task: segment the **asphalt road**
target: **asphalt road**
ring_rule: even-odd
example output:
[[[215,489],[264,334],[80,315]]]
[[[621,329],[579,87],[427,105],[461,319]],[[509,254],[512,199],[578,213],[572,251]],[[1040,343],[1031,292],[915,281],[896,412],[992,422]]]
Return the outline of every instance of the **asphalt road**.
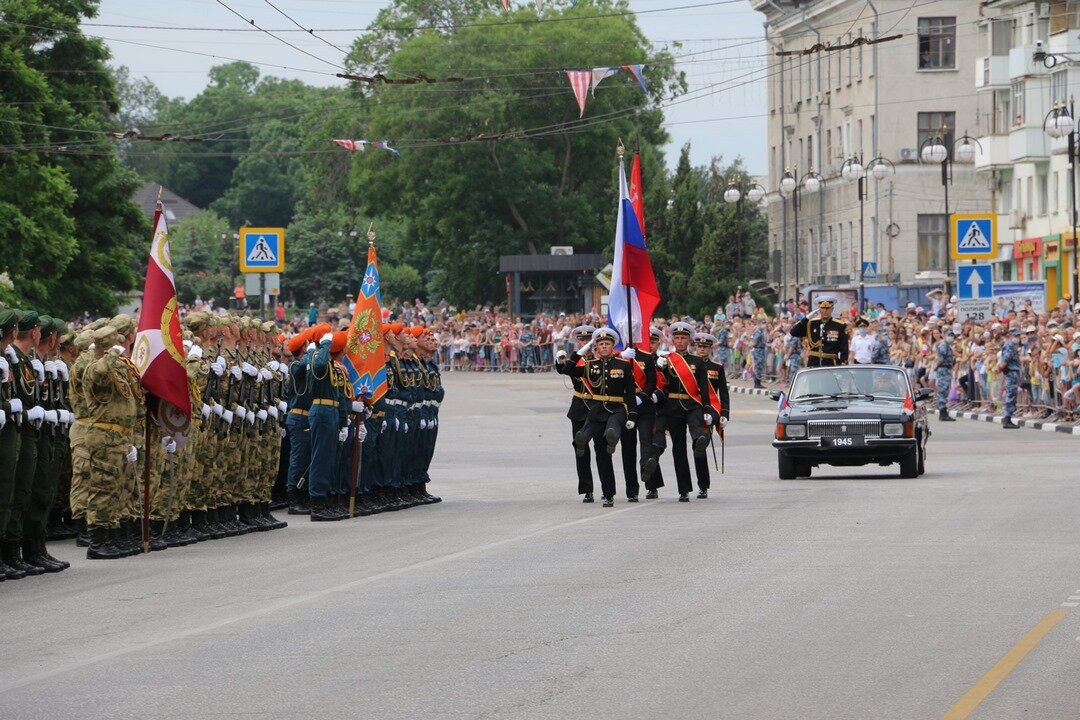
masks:
[[[1080,708],[1080,609],[1080,605],[1079,438],[966,421],[934,426],[924,477],[901,481],[895,468],[818,472],[809,480],[779,481],[771,441],[773,401],[736,394],[727,443],[727,468],[708,500],[676,503],[672,470],[660,500],[605,508],[578,502],[565,410],[570,392],[558,376],[450,374],[433,476],[443,504],[326,525],[293,518],[289,528],[116,561],[87,561],[71,542],[51,544],[53,553],[74,563],[64,574],[0,584],[0,718],[100,718],[689,718],[939,718],[1040,718],[1075,718]]]

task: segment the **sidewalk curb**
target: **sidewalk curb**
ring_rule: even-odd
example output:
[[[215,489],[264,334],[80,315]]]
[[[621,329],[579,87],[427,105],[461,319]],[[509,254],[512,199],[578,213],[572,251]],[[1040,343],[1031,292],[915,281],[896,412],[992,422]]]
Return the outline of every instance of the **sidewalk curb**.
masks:
[[[1056,423],[1020,418],[1016,418],[1012,420],[1022,428],[1052,432],[1057,432],[1074,436],[1080,436],[1080,426],[1066,425]],[[991,423],[1002,424],[1003,416],[984,413],[964,412],[949,410],[951,417]],[[743,394],[763,396],[768,397],[772,389],[758,389],[733,384],[729,384],[729,391]]]

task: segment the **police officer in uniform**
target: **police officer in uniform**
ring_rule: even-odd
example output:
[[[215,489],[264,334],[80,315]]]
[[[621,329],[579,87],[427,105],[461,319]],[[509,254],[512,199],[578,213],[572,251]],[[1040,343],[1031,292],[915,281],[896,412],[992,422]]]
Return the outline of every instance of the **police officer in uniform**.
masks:
[[[751,354],[753,362],[753,366],[754,388],[763,388],[762,380],[764,375],[769,337],[766,327],[767,322],[765,318],[760,318],[756,329],[752,335],[751,339],[752,347]]]
[[[695,457],[705,455],[709,442],[707,425],[715,420],[702,404],[708,402],[708,382],[707,369],[703,359],[689,352],[689,346],[694,330],[687,322],[676,322],[671,325],[671,337],[675,352],[662,354],[657,361],[658,368],[663,374],[666,394],[661,415],[664,426],[671,436],[673,462],[675,466],[680,502],[688,502],[693,485],[686,450],[686,437],[689,432]]]
[[[585,403],[584,385],[580,377],[571,372],[576,365],[584,363],[583,355],[588,352],[583,349],[591,343],[592,335],[596,328],[589,325],[584,325],[573,328],[572,333],[577,351],[570,357],[562,349],[557,353],[555,369],[557,373],[570,377],[573,385],[573,396],[566,416],[571,422],[572,438],[576,438],[579,432],[584,429],[588,413]],[[594,484],[591,467],[591,460],[588,445],[582,446],[575,445],[576,471],[578,482],[578,493],[584,496],[582,502],[589,503],[594,502],[593,493]]]
[[[952,374],[955,358],[952,347],[953,334],[950,328],[946,328],[943,333],[942,338],[935,347],[937,366],[935,375],[936,385],[936,403],[939,414],[939,421],[956,421],[949,414],[947,408],[948,393],[952,378]]]
[[[569,357],[573,364],[569,369],[570,377],[581,377],[584,391],[587,419],[585,426],[574,438],[575,447],[580,448],[592,441],[605,507],[612,507],[616,488],[613,466],[611,457],[625,430],[634,430],[637,414],[633,373],[629,362],[613,352],[618,336],[614,330],[604,327],[595,331],[590,342]],[[575,361],[595,346],[594,357],[579,364]]]
[[[1016,342],[1021,333],[1020,328],[1012,327],[1009,332],[1010,336],[1003,345],[998,366],[998,371],[1003,373],[1005,382],[1004,412],[1005,416],[1002,423],[1002,429],[1018,429],[1019,425],[1013,422],[1012,417],[1016,410],[1016,404],[1021,368],[1019,353]]]
[[[832,318],[835,297],[824,295],[817,299],[818,310],[796,323],[789,332],[793,337],[806,338],[808,347],[807,356],[807,367],[827,367],[847,364],[849,343],[846,325],[842,320]]]

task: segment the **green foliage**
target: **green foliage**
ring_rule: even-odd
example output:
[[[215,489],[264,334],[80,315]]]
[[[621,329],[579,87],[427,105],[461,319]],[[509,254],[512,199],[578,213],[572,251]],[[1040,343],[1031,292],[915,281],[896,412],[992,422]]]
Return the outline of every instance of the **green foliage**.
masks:
[[[170,243],[178,298],[181,302],[190,303],[198,297],[206,301],[214,299],[217,306],[224,306],[232,293],[238,260],[237,241],[234,237],[228,221],[211,211],[203,211],[186,217],[169,228]]]
[[[380,267],[381,295],[386,303],[396,298],[406,301],[410,301],[425,294],[425,284],[423,278],[417,269],[406,263],[397,265],[386,264]]]

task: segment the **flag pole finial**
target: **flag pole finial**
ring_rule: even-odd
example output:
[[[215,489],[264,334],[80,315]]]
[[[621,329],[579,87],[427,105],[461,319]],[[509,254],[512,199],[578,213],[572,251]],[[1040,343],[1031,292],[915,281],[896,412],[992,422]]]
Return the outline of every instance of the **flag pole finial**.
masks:
[[[620,137],[617,144],[616,151],[617,155],[620,159],[624,157],[625,153],[625,147]]]
[[[369,228],[366,234],[369,244],[369,246],[373,246],[376,238],[376,234],[373,228],[373,222],[369,223]]]
[[[163,186],[159,184],[156,201],[156,205],[157,209],[161,209],[162,205]]]

